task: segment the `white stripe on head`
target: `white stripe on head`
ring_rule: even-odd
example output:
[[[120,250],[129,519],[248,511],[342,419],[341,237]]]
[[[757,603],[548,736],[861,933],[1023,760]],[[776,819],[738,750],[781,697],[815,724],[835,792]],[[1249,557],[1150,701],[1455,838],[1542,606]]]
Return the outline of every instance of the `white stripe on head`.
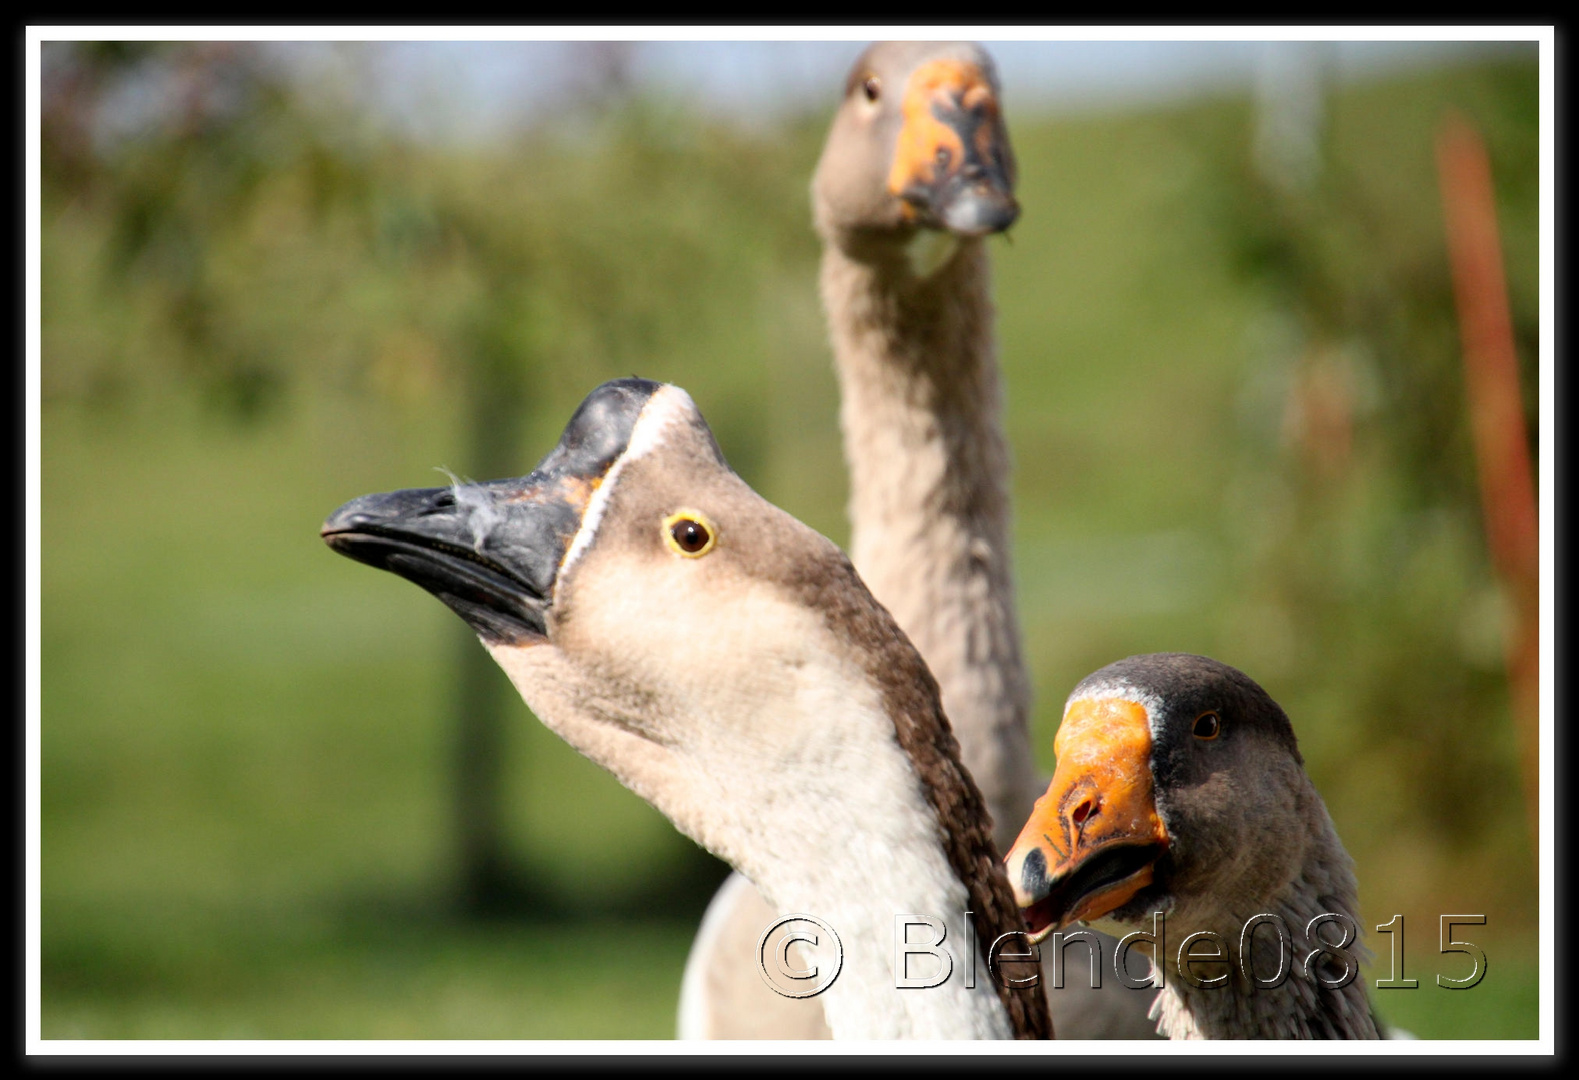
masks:
[[[685,390],[671,384],[664,384],[654,393],[643,407],[633,427],[626,448],[616,460],[589,501],[580,526],[557,571],[555,582],[555,592],[566,573],[592,543],[619,475],[627,462],[644,456],[661,446],[672,425],[678,422],[686,422],[697,413],[694,403]]]

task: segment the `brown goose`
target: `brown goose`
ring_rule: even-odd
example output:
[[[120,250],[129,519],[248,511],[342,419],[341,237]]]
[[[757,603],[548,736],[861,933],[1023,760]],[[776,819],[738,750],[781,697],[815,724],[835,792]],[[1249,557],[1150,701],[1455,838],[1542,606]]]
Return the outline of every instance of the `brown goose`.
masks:
[[[841,390],[841,422],[850,474],[851,558],[865,581],[919,649],[941,685],[945,709],[997,823],[998,843],[1007,846],[1039,790],[1028,731],[1029,685],[1021,655],[1011,576],[1008,446],[1003,427],[986,236],[1011,226],[1020,211],[1013,194],[1015,169],[992,59],[970,43],[885,42],[870,47],[852,68],[813,182],[814,217],[824,245],[820,282]]]
[[[1361,954],[1353,864],[1306,772],[1289,718],[1259,685],[1238,670],[1200,655],[1169,653],[1130,657],[1088,676],[1071,693],[1056,742],[1057,773],[1005,862],[1034,938],[1044,939],[1074,922],[1104,921],[1115,933],[1156,932],[1155,913],[1162,912],[1160,984],[1151,1012],[1163,1034],[1174,1039],[1288,1038],[1374,1039],[1380,1037],[1358,969]],[[1244,963],[1242,941],[1249,925],[1250,961]],[[1318,951],[1323,942],[1348,949]]]
[[[812,184],[815,220],[824,245],[820,283],[841,389],[841,421],[850,476],[851,558],[866,584],[919,650],[936,678],[965,762],[986,799],[1000,848],[1008,846],[1045,783],[1035,773],[1029,735],[1029,681],[1022,658],[1011,574],[1009,452],[1003,427],[986,238],[1016,221],[1015,168],[993,61],[979,45],[954,42],[883,42],[869,47],[852,66]],[[782,998],[763,985],[752,957],[772,910],[737,873],[715,895],[689,957],[681,992],[679,1032],[682,1038],[827,1038],[820,1002]],[[1153,1037],[1142,1002],[1107,988],[1095,995],[1084,984],[1053,993],[1049,1000],[1060,1029],[1084,1037]]]
[[[963,972],[924,992],[894,988],[895,914],[924,913],[945,920],[945,942],[988,944],[1022,925],[994,846],[982,798],[962,765],[927,667],[836,546],[758,496],[731,471],[685,391],[636,378],[600,386],[578,409],[556,447],[528,477],[457,488],[411,490],[358,498],[332,514],[321,531],[334,550],[405,577],[435,594],[469,623],[542,722],[668,816],[678,828],[750,876],[780,913],[814,913],[837,929],[845,954],[839,977],[823,992],[836,1038],[1046,1038],[1052,1032],[1040,988],[1009,990],[982,976],[968,988]]]

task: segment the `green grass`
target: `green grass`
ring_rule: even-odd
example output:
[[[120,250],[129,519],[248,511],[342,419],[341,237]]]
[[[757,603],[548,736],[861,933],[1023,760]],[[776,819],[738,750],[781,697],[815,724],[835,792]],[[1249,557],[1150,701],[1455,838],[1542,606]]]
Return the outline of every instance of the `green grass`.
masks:
[[[447,871],[446,695],[452,617],[423,593],[329,554],[315,535],[318,520],[348,494],[422,479],[450,451],[445,414],[393,420],[374,407],[313,405],[276,425],[250,431],[218,426],[182,399],[159,399],[106,416],[55,406],[45,412],[43,1006],[45,1038],[662,1038],[670,1034],[689,925],[464,925],[441,915]],[[648,807],[540,728],[522,708],[512,747],[512,844],[551,876],[550,887],[572,902],[660,878],[682,840]],[[1527,941],[1489,950],[1494,966],[1483,985],[1463,994],[1437,990],[1416,957],[1434,914],[1412,908],[1411,969],[1426,986],[1381,996],[1383,1015],[1423,1037],[1534,1037],[1534,946]],[[1170,581],[1191,556],[1183,542],[1140,535],[1114,549],[1022,544],[1022,566],[1057,566],[1066,579],[1023,573],[1028,625],[1042,627],[1037,589],[1082,614],[1116,583],[1109,559]],[[1385,876],[1362,865],[1362,882]]]
[[[44,1039],[664,1039],[673,1037],[679,978],[695,927],[671,922],[521,926],[426,921],[421,915],[341,917],[340,925],[321,925],[290,913],[250,919],[243,925],[183,921],[179,931],[156,917],[136,927],[101,927],[101,937],[79,929],[69,945],[48,949]]]
[[[246,315],[264,339],[308,357],[274,413],[238,425],[172,388],[157,297],[106,288],[93,274],[101,226],[79,205],[46,228],[43,451],[42,996],[45,1038],[661,1038],[669,1035],[692,922],[679,918],[599,922],[600,904],[662,883],[690,844],[648,807],[517,709],[508,747],[508,845],[573,919],[469,923],[448,913],[455,858],[449,809],[454,655],[476,645],[443,607],[409,584],[333,556],[316,536],[322,517],[355,494],[441,482],[436,465],[464,470],[468,446],[444,332],[460,272],[408,286],[385,265],[359,275],[355,248],[278,225],[277,247],[233,253],[226,274],[261,261],[268,272]],[[1279,599],[1266,525],[1291,511],[1276,417],[1265,417],[1264,297],[1237,275],[1218,226],[1224,165],[1243,153],[1249,112],[1230,100],[1149,114],[1044,122],[1013,116],[1025,211],[1012,242],[993,245],[1009,430],[1015,453],[1017,588],[1036,694],[1035,737],[1044,770],[1066,690],[1095,667],[1134,652],[1179,648],[1215,654],[1258,675],[1291,712],[1309,763],[1357,865],[1369,925],[1403,911],[1410,925],[1408,972],[1422,988],[1378,994],[1381,1014],[1425,1039],[1535,1037],[1534,871],[1513,786],[1512,747],[1501,705],[1432,730],[1399,726],[1410,696],[1369,698],[1341,678],[1386,647],[1411,657],[1410,623],[1324,626]],[[548,281],[535,301],[523,471],[596,381],[632,370],[685,385],[713,424],[726,455],[763,494],[842,543],[846,485],[810,235],[777,238],[749,202],[687,188],[685,157],[669,164],[660,202],[632,200],[631,221],[601,221],[589,241],[619,250],[628,227],[657,234],[671,209],[707,251],[701,281],[684,282],[685,248],[612,299],[633,322],[610,355],[558,305],[581,280]],[[1350,495],[1318,505],[1313,559],[1330,559],[1340,611],[1400,610],[1421,625],[1471,618],[1454,605],[1486,571],[1477,547],[1450,528],[1389,533],[1396,479],[1372,456]],[[1492,76],[1457,73],[1357,91],[1337,106],[1339,146],[1366,145],[1365,172],[1401,189],[1419,230],[1435,211],[1418,191],[1429,152],[1417,129],[1446,99],[1486,97]],[[1435,988],[1434,922],[1441,911],[1486,911],[1487,978],[1470,992]],[[1472,690],[1497,676],[1471,649],[1461,658],[1419,653],[1428,680]],[[809,176],[822,132],[806,128],[749,168]],[[1421,753],[1429,743],[1504,795],[1485,806]],[[1401,553],[1400,590],[1369,609],[1377,553]],[[358,355],[371,373],[362,384],[341,375]],[[1527,254],[1527,227],[1508,248]]]
[[[1418,987],[1374,990],[1375,980],[1388,977],[1384,958],[1380,971],[1374,964],[1368,972],[1374,1006],[1387,1024],[1404,1029],[1421,1039],[1488,1039],[1531,1040],[1539,1037],[1539,950],[1536,942],[1525,934],[1477,938],[1474,931],[1485,929],[1459,927],[1457,934],[1485,947],[1487,956],[1486,972],[1480,983],[1463,990],[1438,987],[1434,977],[1465,978],[1470,973],[1470,959],[1460,954],[1436,956],[1433,944],[1425,939],[1436,930],[1428,925],[1423,935],[1418,928],[1435,920],[1422,919],[1407,924],[1420,939],[1411,939],[1404,976],[1418,981]],[[1372,947],[1385,954],[1386,939],[1377,934],[1369,939]]]
[[[446,658],[459,637],[448,614],[426,597],[332,556],[316,537],[317,521],[347,494],[380,484],[359,470],[419,477],[443,456],[440,416],[390,438],[366,412],[307,413],[283,426],[242,433],[215,427],[179,399],[107,418],[51,408],[45,418],[43,992],[45,1038],[662,1038],[672,1035],[679,976],[694,924],[470,925],[447,915]],[[538,727],[522,706],[515,735],[514,840],[568,905],[661,878],[683,840],[657,813]],[[396,444],[412,455],[406,466],[381,455]]]

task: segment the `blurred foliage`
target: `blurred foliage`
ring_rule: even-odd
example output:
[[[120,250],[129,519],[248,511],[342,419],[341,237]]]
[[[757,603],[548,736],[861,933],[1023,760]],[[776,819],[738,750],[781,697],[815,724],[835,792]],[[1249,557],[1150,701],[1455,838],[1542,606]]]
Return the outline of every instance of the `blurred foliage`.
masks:
[[[240,418],[256,417],[293,387],[371,391],[411,404],[458,377],[454,365],[476,354],[516,383],[526,377],[521,355],[553,354],[550,372],[569,371],[571,395],[584,393],[585,376],[623,371],[718,311],[718,295],[749,294],[768,268],[814,251],[805,220],[805,179],[790,171],[787,148],[768,140],[744,148],[735,134],[642,102],[588,117],[568,132],[533,133],[503,152],[445,154],[394,139],[350,115],[330,110],[291,80],[277,56],[246,42],[215,45],[90,49],[63,44],[46,49],[50,101],[57,101],[43,130],[46,215],[65,226],[102,227],[88,299],[116,299],[144,317],[138,331],[165,339],[51,348],[45,398],[91,395],[168,374],[194,378]],[[119,100],[140,95],[170,99],[144,126],[118,134],[106,116]],[[526,402],[518,385],[505,406]]]
[[[546,450],[581,397],[602,379],[636,372],[690,389],[735,468],[766,496],[842,543],[846,489],[806,192],[826,118],[749,131],[620,91],[567,101],[559,122],[480,150],[420,146],[377,128],[346,87],[292,75],[279,49],[243,44],[46,45],[44,51],[43,328],[43,976],[45,1037],[668,1035],[690,924],[642,919],[477,927],[441,917],[457,853],[449,818],[454,617],[409,585],[333,558],[315,536],[322,515],[354,494],[439,482],[435,465],[480,477],[502,453],[521,472]],[[1537,336],[1535,64],[1531,56],[1337,89],[1328,99],[1321,169],[1304,189],[1272,187],[1252,160],[1253,103],[1239,97],[1130,114],[1040,119],[1010,111],[1026,209],[1012,243],[993,246],[1009,431],[1016,453],[1016,563],[1044,769],[1065,693],[1081,676],[1122,655],[1169,648],[1211,653],[1254,674],[1291,713],[1310,768],[1358,865],[1366,917],[1406,913],[1416,992],[1382,995],[1381,1010],[1423,1036],[1534,1035],[1534,862],[1523,826],[1500,646],[1502,607],[1484,551],[1430,140],[1445,106],[1471,115],[1490,143],[1533,436]],[[564,910],[594,915],[674,872],[690,842],[515,707],[501,758],[508,839]],[[1432,988],[1436,913],[1486,910],[1491,974],[1472,994]],[[490,457],[478,424],[504,439]]]
[[[1394,827],[1472,845],[1511,827],[1463,795],[1485,783],[1485,758],[1464,749],[1493,715],[1507,728],[1507,685],[1500,643],[1509,611],[1487,566],[1454,303],[1431,148],[1445,109],[1440,97],[1417,90],[1380,111],[1374,93],[1337,97],[1323,129],[1322,168],[1304,184],[1281,184],[1253,166],[1219,186],[1227,200],[1221,218],[1233,265],[1266,307],[1263,379],[1281,384],[1244,402],[1259,418],[1260,437],[1242,448],[1246,500],[1229,506],[1253,537],[1241,549],[1244,610],[1295,628],[1280,648],[1294,693],[1335,715],[1388,718],[1388,723],[1352,729],[1343,757],[1370,760],[1369,770],[1332,769],[1321,779],[1329,798],[1361,801],[1371,785],[1417,793]],[[1493,136],[1509,263],[1518,265],[1511,288],[1533,458],[1537,413],[1538,319],[1533,219],[1538,130],[1534,65],[1515,76],[1457,87],[1453,104],[1472,113]]]

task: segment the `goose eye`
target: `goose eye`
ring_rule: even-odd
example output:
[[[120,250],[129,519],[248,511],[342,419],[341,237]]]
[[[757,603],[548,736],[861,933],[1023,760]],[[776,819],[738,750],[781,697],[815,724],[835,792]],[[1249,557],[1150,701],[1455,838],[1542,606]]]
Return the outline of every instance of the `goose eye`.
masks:
[[[1197,717],[1193,729],[1193,733],[1196,738],[1207,741],[1217,738],[1221,730],[1221,719],[1217,713],[1209,711]]]
[[[869,74],[863,82],[862,86],[864,94],[868,101],[876,101],[880,94],[880,82],[877,76]]]
[[[716,530],[704,516],[694,511],[682,510],[668,516],[664,523],[664,536],[669,547],[678,554],[693,558],[703,556],[714,547]]]

